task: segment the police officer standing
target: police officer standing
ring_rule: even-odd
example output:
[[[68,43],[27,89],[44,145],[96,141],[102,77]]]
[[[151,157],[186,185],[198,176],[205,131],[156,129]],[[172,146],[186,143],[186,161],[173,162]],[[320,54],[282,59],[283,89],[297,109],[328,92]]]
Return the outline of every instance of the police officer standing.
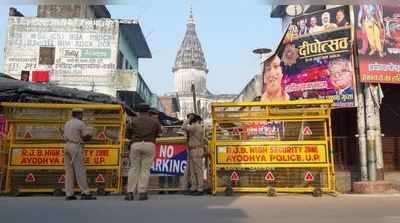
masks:
[[[155,155],[155,146],[156,138],[161,131],[161,127],[159,121],[151,117],[149,113],[150,106],[146,104],[139,104],[137,108],[139,112],[139,115],[133,119],[130,127],[132,134],[131,141],[132,139],[132,144],[130,148],[130,161],[131,165],[128,176],[128,181],[127,194],[124,199],[129,201],[134,199],[134,194],[137,190],[139,194],[139,200],[148,200],[147,190],[150,174],[150,168]]]
[[[83,109],[76,108],[72,110],[72,119],[67,122],[64,127],[64,138],[65,142],[64,151],[65,181],[66,200],[74,200],[78,199],[74,195],[74,174],[79,187],[81,191],[81,200],[94,200],[97,198],[90,194],[90,193],[87,181],[86,168],[84,162],[84,143],[91,139],[91,131],[82,120],[83,118]]]
[[[187,152],[187,164],[184,173],[182,183],[183,194],[186,195],[191,195],[191,190],[190,192],[191,184],[190,186],[191,179],[190,170],[189,163],[190,165],[189,154],[189,134],[185,129],[186,143],[187,149],[186,154]],[[187,117],[188,122],[191,122],[188,120],[190,120],[196,116],[196,114],[192,113],[188,113],[186,119]],[[186,125],[184,125],[180,128],[184,130],[183,127]]]
[[[190,115],[188,119],[184,121],[182,128],[188,133],[188,148],[189,156],[188,156],[190,172],[190,184],[191,182],[190,194],[196,196],[200,196],[204,194],[203,188],[204,190],[203,171],[204,171],[203,158],[207,153],[204,143],[204,130],[201,124],[201,117],[198,115],[192,114],[194,115]]]

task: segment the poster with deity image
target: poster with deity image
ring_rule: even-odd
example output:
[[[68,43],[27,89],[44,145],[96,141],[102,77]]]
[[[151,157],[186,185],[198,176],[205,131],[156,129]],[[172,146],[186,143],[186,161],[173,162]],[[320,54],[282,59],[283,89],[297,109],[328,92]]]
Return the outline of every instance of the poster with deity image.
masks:
[[[368,5],[362,5],[354,7],[355,22],[358,54],[358,59],[360,70],[360,78],[361,82],[374,83],[385,83],[400,84],[400,7],[396,6],[384,6],[376,4],[372,4]]]

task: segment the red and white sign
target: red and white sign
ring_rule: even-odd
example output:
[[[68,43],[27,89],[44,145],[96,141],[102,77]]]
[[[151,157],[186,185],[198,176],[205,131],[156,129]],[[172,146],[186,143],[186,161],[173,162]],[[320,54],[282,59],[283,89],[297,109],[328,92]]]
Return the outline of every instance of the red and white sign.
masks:
[[[64,174],[60,176],[58,180],[58,184],[65,184],[65,175]]]
[[[314,181],[314,177],[310,171],[309,171],[305,173],[304,179],[306,182],[310,182]]]
[[[105,179],[103,175],[101,174],[100,174],[96,177],[95,182],[98,183],[105,183]]]
[[[30,131],[26,131],[24,135],[24,139],[32,139],[32,135]]]
[[[266,180],[264,181],[271,182],[275,181],[275,178],[272,172],[270,171],[268,171],[265,175],[264,179]]]
[[[34,183],[36,180],[34,175],[32,174],[34,173],[30,173],[26,176],[25,181],[27,183]]]
[[[303,131],[303,135],[306,136],[311,136],[313,134],[311,128],[307,126],[305,127],[304,127]]]
[[[239,181],[240,178],[239,173],[238,173],[235,171],[233,171],[230,177],[231,181]]]
[[[100,132],[96,135],[96,139],[99,140],[106,140],[106,136],[104,132]]]
[[[183,176],[186,168],[187,168],[187,146],[184,144],[176,144],[160,143],[156,143],[156,152],[155,157],[153,163],[151,167],[151,174],[155,174],[160,175],[158,174],[166,175]]]

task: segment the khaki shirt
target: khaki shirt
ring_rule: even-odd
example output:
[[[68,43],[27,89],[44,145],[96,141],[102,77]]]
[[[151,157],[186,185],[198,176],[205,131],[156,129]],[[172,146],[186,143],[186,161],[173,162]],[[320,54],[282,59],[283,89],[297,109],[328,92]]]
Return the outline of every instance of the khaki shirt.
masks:
[[[65,124],[64,129],[64,139],[66,142],[70,142],[83,144],[84,142],[82,138],[82,137],[87,135],[91,135],[91,129],[87,127],[85,123],[79,119],[73,118]]]
[[[202,126],[198,123],[193,123],[189,125],[189,120],[185,120],[182,127],[183,130],[187,131],[188,135],[188,146],[192,148],[197,147],[203,147],[204,145],[204,130]]]
[[[133,142],[141,142],[139,141],[151,142],[155,143],[156,141],[157,136],[160,134],[161,130],[161,126],[159,122],[150,116],[140,115],[139,116],[134,118],[131,124],[130,129],[132,134],[131,138]]]

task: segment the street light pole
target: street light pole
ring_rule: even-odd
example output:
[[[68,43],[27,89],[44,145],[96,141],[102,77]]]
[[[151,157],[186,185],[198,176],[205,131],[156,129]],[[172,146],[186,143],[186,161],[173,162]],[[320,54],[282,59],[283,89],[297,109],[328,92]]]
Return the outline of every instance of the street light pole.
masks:
[[[257,55],[259,55],[260,61],[260,63],[264,62],[262,60],[264,55],[265,55],[271,52],[271,49],[267,48],[256,48],[258,49],[254,49],[252,52]],[[262,63],[261,65],[261,73],[263,68],[263,67]]]
[[[264,66],[263,61],[264,55],[270,54],[272,50],[268,48],[257,48],[252,51],[253,53],[259,56],[260,62],[260,73],[261,79],[260,83],[262,87],[263,85],[262,89],[264,89],[264,83],[263,70]],[[260,95],[256,95],[257,97],[261,97],[263,93],[262,94],[262,91]]]

